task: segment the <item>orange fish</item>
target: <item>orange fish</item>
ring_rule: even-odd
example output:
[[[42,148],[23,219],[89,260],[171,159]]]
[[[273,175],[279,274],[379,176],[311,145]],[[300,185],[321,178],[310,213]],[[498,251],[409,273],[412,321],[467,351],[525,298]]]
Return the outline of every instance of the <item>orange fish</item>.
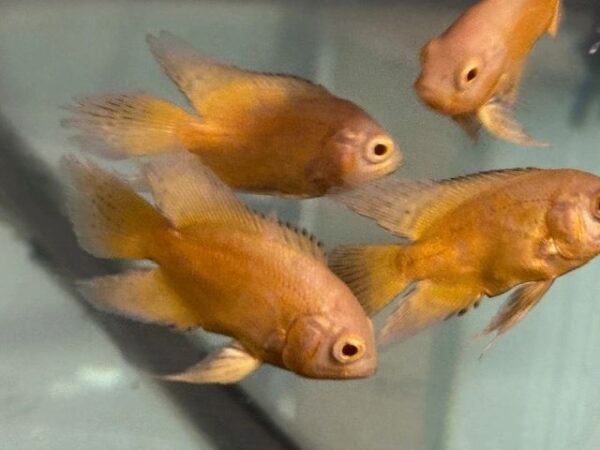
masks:
[[[404,181],[391,176],[340,195],[339,199],[358,213],[375,219],[380,225],[411,242],[404,245],[341,246],[331,256],[330,265],[335,273],[348,284],[367,311],[372,314],[383,308],[398,294],[412,284],[378,336],[382,343],[394,337],[405,338],[454,315],[463,315],[469,308],[478,306],[483,296],[494,297],[516,287],[509,299],[483,333],[496,332],[498,337],[517,323],[537,304],[556,278],[588,262],[600,252],[600,177],[576,170],[515,169],[477,174],[443,181]]]
[[[166,73],[186,97],[198,114],[190,113],[167,101],[141,93],[99,96],[80,99],[70,109],[75,115],[63,121],[63,125],[78,128],[82,147],[99,149],[103,154],[121,158],[185,149],[199,156],[228,185],[238,190],[301,197],[323,196],[330,188],[354,186],[397,170],[403,155],[390,136],[375,120],[356,104],[333,95],[321,86],[291,75],[263,74],[244,70],[206,59],[190,46],[168,33],[162,31],[158,37],[149,35],[147,39],[152,52]]]
[[[74,184],[68,203],[70,216],[80,243],[88,252],[100,257],[153,261],[155,268],[130,270],[122,274],[94,278],[80,282],[82,293],[97,308],[141,321],[169,325],[181,330],[199,328],[233,337],[232,341],[183,373],[166,377],[171,380],[194,383],[232,383],[241,380],[264,362],[284,368],[306,377],[345,379],[371,376],[376,370],[377,355],[371,322],[347,286],[328,269],[323,253],[314,239],[273,219],[254,214],[238,201],[230,190],[196,158],[187,153],[144,165],[144,173],[156,202],[155,207],[137,194],[122,179],[91,164],[67,160]]]
[[[560,16],[560,0],[481,0],[462,15],[441,35],[425,45],[421,53],[422,70],[415,84],[415,90],[423,102],[433,109],[452,118],[465,129],[471,137],[476,138],[481,125],[496,137],[513,143],[530,146],[544,146],[548,145],[530,137],[512,116],[512,108],[516,100],[526,57],[538,39],[546,32],[554,37],[558,31]]]

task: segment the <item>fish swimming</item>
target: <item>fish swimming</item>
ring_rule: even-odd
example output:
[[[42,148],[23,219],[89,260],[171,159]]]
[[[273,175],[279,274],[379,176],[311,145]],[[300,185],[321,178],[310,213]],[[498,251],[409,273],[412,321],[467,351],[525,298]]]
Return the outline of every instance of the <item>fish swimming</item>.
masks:
[[[498,138],[517,144],[529,146],[544,146],[548,145],[529,136],[512,116],[512,108],[516,101],[526,58],[537,40],[546,32],[553,37],[558,33],[561,5],[560,0],[481,0],[459,17],[443,34],[427,43],[421,51],[421,73],[413,86],[421,100],[431,108],[454,119],[471,137],[476,138],[481,126]]]
[[[74,114],[63,121],[64,126],[77,128],[81,134],[76,138],[84,149],[94,148],[105,155],[120,158],[179,150],[187,150],[197,155],[223,180],[234,189],[257,193],[302,197],[320,197],[333,188],[354,186],[394,171],[401,165],[402,153],[392,138],[375,120],[356,104],[333,95],[323,87],[292,75],[258,73],[212,61],[200,55],[194,48],[167,32],[161,32],[158,37],[149,35],[147,39],[152,52],[166,73],[186,97],[198,114],[192,114],[169,102],[144,93],[118,94],[83,98],[67,108]]]
[[[558,277],[585,264],[600,252],[600,178],[588,173],[570,169],[548,170],[531,168],[487,172],[441,181],[405,181],[395,177],[379,180],[339,196],[340,201],[358,213],[373,218],[383,227],[411,241],[405,245],[353,245],[337,247],[331,255],[330,268],[349,285],[368,313],[374,314],[393,300],[401,291],[405,294],[379,334],[379,342],[407,338],[425,328],[455,315],[463,315],[470,307],[477,307],[484,296],[495,297],[515,287],[509,299],[482,334],[496,333],[496,338],[516,324],[536,305]]]
[[[73,188],[68,200],[68,211],[81,246],[98,257],[153,261],[155,268],[130,270],[120,274],[83,280],[79,284],[81,292],[98,309],[140,321],[168,325],[182,331],[197,328],[230,336],[234,339],[185,372],[166,377],[170,380],[194,383],[234,383],[244,378],[265,362],[294,372],[305,377],[338,379],[368,377],[376,371],[377,354],[371,322],[348,287],[328,269],[324,255],[314,239],[292,228],[249,211],[218,178],[195,157],[187,152],[158,159],[145,165],[143,170],[157,206],[152,205],[132,190],[122,179],[91,164],[68,159],[65,163],[73,181]]]

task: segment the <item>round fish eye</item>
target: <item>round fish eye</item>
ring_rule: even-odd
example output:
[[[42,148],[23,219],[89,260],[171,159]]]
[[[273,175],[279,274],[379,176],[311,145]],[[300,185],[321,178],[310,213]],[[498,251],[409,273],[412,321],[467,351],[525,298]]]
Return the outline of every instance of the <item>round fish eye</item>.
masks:
[[[367,143],[365,156],[366,160],[372,163],[378,163],[385,160],[392,154],[394,149],[394,145],[390,138],[382,136],[375,138]]]
[[[365,344],[363,339],[355,336],[344,336],[338,339],[333,348],[333,357],[338,361],[342,363],[348,363],[353,362],[363,357],[365,352]]]
[[[461,90],[464,90],[476,80],[480,74],[480,70],[481,62],[478,57],[473,59],[469,60],[457,75],[456,83],[458,88]]]

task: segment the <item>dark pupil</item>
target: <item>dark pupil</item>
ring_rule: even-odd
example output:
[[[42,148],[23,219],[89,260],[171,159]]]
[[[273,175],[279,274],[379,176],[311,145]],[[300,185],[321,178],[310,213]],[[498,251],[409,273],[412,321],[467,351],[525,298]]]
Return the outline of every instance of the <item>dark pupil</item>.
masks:
[[[467,74],[467,81],[471,81],[475,79],[477,76],[478,72],[476,68],[473,68],[469,70]]]
[[[358,349],[355,345],[349,344],[345,344],[342,349],[342,352],[344,356],[351,357],[357,354],[358,353]]]
[[[387,151],[387,147],[385,145],[381,144],[377,144],[376,146],[375,144],[374,151],[375,155],[380,156],[381,156],[385,155]]]

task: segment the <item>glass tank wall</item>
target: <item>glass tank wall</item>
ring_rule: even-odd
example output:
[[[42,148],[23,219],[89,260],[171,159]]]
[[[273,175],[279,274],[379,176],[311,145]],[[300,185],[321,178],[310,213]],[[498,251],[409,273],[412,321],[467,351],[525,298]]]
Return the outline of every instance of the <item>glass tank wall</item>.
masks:
[[[553,144],[544,150],[520,147],[482,136],[475,145],[454,123],[426,109],[417,99],[411,86],[417,75],[420,46],[446,28],[471,2],[456,0],[311,2],[199,1],[3,1],[0,5],[0,243],[0,447],[14,449],[153,449],[270,448],[462,450],[594,450],[600,448],[600,283],[598,259],[559,279],[534,311],[480,358],[487,341],[474,339],[506,297],[485,300],[480,308],[382,350],[378,373],[370,379],[344,382],[308,380],[266,365],[237,386],[183,386],[164,383],[149,375],[184,368],[222,339],[200,332],[183,336],[97,313],[88,308],[69,285],[73,278],[115,270],[78,250],[62,213],[60,156],[78,152],[59,123],[65,112],[59,108],[78,95],[144,90],[183,104],[183,99],[152,58],[144,40],[147,33],[169,30],[213,57],[259,71],[285,72],[307,77],[364,107],[395,136],[406,156],[398,175],[411,178],[447,178],[479,171],[513,167],[578,168],[600,174],[600,53],[589,55],[588,50],[600,37],[600,2],[567,0],[558,38],[543,37],[530,55],[516,110],[517,117],[533,135]],[[243,195],[244,200],[260,210],[271,211],[314,232],[330,249],[341,242],[394,242],[388,233],[329,199],[298,201]]]

